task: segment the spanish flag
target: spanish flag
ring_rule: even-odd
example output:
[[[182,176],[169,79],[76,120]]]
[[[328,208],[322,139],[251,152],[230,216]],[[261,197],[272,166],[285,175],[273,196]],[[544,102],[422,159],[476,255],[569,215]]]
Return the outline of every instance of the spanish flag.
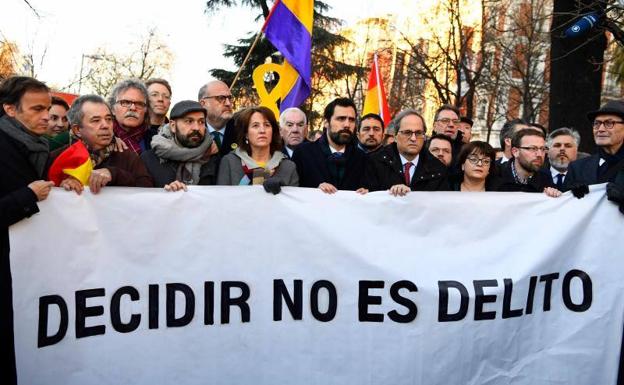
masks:
[[[381,116],[384,122],[384,125],[387,127],[391,119],[385,91],[383,84],[383,80],[379,71],[377,59],[377,55],[375,52],[368,83],[368,90],[366,94],[362,116],[363,116],[369,113],[373,113]]]
[[[280,111],[290,107],[299,107],[311,93],[311,58],[312,36],[314,4],[314,0],[276,0],[272,9],[262,29],[267,39],[284,57],[283,70],[280,81],[281,96]]]
[[[60,185],[61,181],[70,176],[74,177],[84,185],[88,185],[89,178],[93,169],[93,165],[88,151],[82,141],[77,141],[60,154],[54,161],[51,166],[48,173],[48,179],[54,182],[56,186]]]

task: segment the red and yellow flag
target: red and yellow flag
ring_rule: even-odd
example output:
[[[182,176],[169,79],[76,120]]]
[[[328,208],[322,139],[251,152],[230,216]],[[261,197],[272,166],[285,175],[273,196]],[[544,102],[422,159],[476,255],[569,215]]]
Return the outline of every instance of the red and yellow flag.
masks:
[[[80,181],[84,186],[88,185],[88,180],[93,169],[93,165],[90,158],[88,151],[82,141],[77,141],[60,154],[54,161],[51,166],[48,173],[48,179],[54,182],[56,186],[60,185],[61,181],[69,176],[73,177]]]
[[[368,90],[366,94],[362,116],[363,116],[369,113],[374,113],[381,116],[386,127],[388,125],[391,119],[385,91],[383,84],[383,80],[379,71],[377,59],[377,55],[375,52],[368,83]]]

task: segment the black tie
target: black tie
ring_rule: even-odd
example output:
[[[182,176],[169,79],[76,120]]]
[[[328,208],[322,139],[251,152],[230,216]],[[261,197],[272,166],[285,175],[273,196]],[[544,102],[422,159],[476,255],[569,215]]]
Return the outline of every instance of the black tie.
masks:
[[[222,139],[221,139],[223,134],[222,133],[217,131],[213,131],[211,134],[213,137],[216,143],[218,148],[220,149],[222,144]]]
[[[558,190],[561,190],[563,186],[563,183],[565,175],[561,173],[559,173],[556,178],[556,186]]]

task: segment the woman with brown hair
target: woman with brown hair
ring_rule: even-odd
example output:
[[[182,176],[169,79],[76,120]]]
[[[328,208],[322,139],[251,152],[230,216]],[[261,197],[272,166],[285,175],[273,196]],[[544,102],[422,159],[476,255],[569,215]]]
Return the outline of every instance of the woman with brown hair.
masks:
[[[222,158],[217,179],[217,185],[249,185],[262,184],[267,192],[277,193],[281,190],[281,186],[298,186],[299,182],[295,164],[286,158],[281,150],[282,146],[278,123],[272,111],[265,106],[247,108],[238,114],[235,125],[237,136],[237,146],[235,150]]]
[[[496,173],[494,172],[496,156],[496,151],[488,143],[481,141],[475,141],[467,143],[463,146],[459,154],[457,163],[461,168],[461,179],[452,185],[454,191],[469,192],[474,192],[495,191],[496,183]]]

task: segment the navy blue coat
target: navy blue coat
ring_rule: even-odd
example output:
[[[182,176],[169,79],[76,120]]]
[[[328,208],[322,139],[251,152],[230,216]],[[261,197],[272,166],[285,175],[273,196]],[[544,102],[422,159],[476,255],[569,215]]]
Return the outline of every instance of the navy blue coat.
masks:
[[[325,182],[333,185],[340,190],[350,190],[354,191],[364,186],[364,173],[366,161],[366,155],[356,147],[355,143],[347,144],[344,154],[344,173],[343,177],[339,179],[331,172],[330,167],[332,167],[329,157],[331,153],[327,139],[324,135],[315,142],[309,142],[300,144],[295,150],[291,159],[296,163],[300,187],[310,187],[317,188],[320,184]]]

